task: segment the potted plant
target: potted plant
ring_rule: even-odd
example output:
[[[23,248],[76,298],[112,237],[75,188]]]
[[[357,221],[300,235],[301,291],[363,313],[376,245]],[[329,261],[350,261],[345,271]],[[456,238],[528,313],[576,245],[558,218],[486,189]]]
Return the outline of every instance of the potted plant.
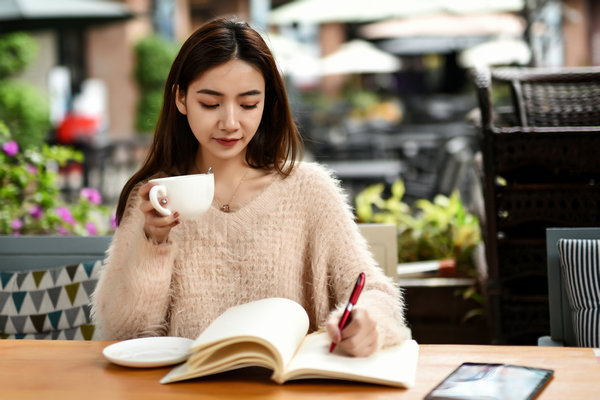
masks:
[[[481,235],[478,219],[466,209],[457,190],[449,196],[439,194],[431,201],[427,199],[420,199],[410,206],[402,201],[405,191],[403,180],[398,180],[390,187],[390,196],[386,198],[382,197],[386,186],[382,183],[369,186],[357,195],[355,201],[357,218],[359,222],[392,223],[397,226],[398,239],[398,259],[401,263],[417,261],[440,260],[454,260],[456,267],[457,274],[463,276],[476,277],[476,270],[473,258],[473,251],[481,241]]]
[[[21,148],[18,143],[11,135],[6,125],[0,120],[0,163],[4,166],[0,172],[0,197],[4,201],[0,210],[0,235],[46,235],[50,234],[87,236],[112,234],[115,227],[114,220],[108,207],[103,205],[100,193],[94,188],[82,188],[76,202],[68,203],[63,199],[58,183],[59,179],[58,168],[70,161],[82,161],[83,155],[69,147],[43,145],[39,147],[33,146]]]
[[[383,196],[386,186],[382,183],[369,186],[356,196],[355,203],[358,222],[383,223],[391,223],[397,225],[398,259],[400,263],[447,260],[455,266],[454,270],[457,277],[472,278],[472,283],[464,284],[433,286],[417,284],[406,287],[407,315],[415,335],[425,342],[438,343],[488,343],[487,329],[483,296],[481,294],[476,265],[473,254],[482,241],[478,219],[466,209],[457,191],[448,196],[438,195],[431,200],[421,198],[410,205],[402,201],[406,189],[402,181],[398,180],[390,187],[389,196]]]

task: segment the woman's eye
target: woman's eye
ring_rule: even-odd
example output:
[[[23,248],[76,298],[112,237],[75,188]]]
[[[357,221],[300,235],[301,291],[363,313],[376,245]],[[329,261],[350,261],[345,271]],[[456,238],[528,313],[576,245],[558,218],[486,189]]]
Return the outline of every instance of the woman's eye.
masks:
[[[214,109],[218,107],[220,105],[218,104],[212,104],[200,103],[203,108],[210,109]]]
[[[253,109],[257,108],[257,104],[249,105],[242,104],[241,107],[247,110]]]

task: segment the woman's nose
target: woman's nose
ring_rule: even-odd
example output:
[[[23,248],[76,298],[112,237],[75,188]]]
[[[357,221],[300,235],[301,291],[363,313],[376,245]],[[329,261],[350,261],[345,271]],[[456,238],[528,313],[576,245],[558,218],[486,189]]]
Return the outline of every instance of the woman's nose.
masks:
[[[234,105],[228,105],[222,108],[223,111],[221,117],[220,124],[222,129],[229,131],[235,130],[239,129],[239,121],[238,117],[237,112]]]

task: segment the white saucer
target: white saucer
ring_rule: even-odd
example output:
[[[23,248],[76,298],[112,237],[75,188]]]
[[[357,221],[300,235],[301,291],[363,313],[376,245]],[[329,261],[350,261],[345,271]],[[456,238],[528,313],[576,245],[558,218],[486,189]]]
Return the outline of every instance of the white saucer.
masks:
[[[188,356],[188,351],[193,341],[187,338],[175,337],[147,337],[127,340],[112,344],[103,349],[103,354],[109,361],[122,366],[147,368],[165,366],[180,363],[186,360]]]

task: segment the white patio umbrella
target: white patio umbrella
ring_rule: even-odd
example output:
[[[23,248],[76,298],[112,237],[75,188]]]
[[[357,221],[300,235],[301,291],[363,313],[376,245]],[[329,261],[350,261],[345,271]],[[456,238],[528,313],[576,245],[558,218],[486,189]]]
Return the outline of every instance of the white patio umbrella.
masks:
[[[337,51],[325,57],[321,61],[321,71],[322,75],[341,74],[364,73],[390,73],[400,70],[401,66],[400,60],[396,57],[379,49],[369,42],[359,39],[355,39],[342,45]]]
[[[435,13],[407,18],[401,18],[372,23],[364,26],[360,30],[360,35],[368,39],[377,39],[422,36],[457,36],[478,35],[482,36],[493,35],[507,35],[516,37],[522,35],[526,24],[522,18],[513,14],[505,13],[463,14]]]
[[[319,57],[314,55],[310,48],[304,44],[285,36],[270,32],[261,34],[272,52],[281,73],[292,78],[302,80],[315,78],[320,76],[320,61]]]
[[[467,49],[460,53],[458,61],[460,65],[466,68],[472,68],[486,66],[495,66],[516,64],[519,65],[526,65],[530,62],[532,55],[531,50],[528,45],[524,41],[516,39],[497,39],[479,44]]]
[[[410,15],[421,12],[423,9],[422,2],[418,2],[402,0],[374,0],[367,3],[363,0],[299,0],[283,5],[271,11],[269,18],[269,23],[283,25],[298,22],[318,23],[331,22],[350,22],[371,21],[395,16],[395,11],[401,3],[405,13]]]
[[[298,23],[352,22],[367,22],[399,17],[405,18],[420,15],[444,12],[456,14],[521,11],[524,6],[524,0],[405,0],[297,0],[273,9],[269,15],[269,23],[279,25]]]

